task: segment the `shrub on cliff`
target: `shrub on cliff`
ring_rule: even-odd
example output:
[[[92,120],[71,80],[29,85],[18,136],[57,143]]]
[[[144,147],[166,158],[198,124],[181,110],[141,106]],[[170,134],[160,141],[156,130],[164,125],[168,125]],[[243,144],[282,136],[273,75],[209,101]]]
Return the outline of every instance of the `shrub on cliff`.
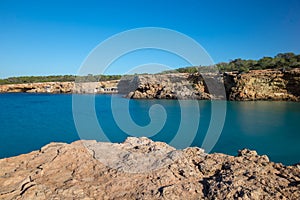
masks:
[[[280,53],[273,57],[264,57],[256,61],[254,60],[249,60],[237,59],[233,60],[228,63],[221,63],[217,64],[217,66],[221,72],[229,71],[233,71],[246,72],[250,70],[269,69],[283,69],[296,68],[300,67],[300,55],[296,55],[293,53]]]

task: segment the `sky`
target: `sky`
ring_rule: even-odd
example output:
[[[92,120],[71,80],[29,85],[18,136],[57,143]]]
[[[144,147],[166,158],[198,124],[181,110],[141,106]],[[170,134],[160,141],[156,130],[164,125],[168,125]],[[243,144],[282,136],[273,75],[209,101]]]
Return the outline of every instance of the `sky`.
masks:
[[[265,56],[274,56],[278,53],[289,52],[300,53],[300,0],[292,0],[279,1],[273,0],[191,0],[103,0],[95,1],[37,0],[0,0],[0,78],[15,76],[44,75],[77,74],[80,67],[91,51],[102,42],[111,36],[130,29],[148,27],[159,27],[174,30],[189,36],[201,45],[211,57],[215,63],[226,62],[236,58],[251,59],[258,59]],[[184,60],[166,52],[151,50],[146,50],[142,52],[131,53],[127,58],[123,57],[116,61],[108,74],[121,74],[130,70],[135,66],[150,63],[160,63],[171,68],[182,67],[189,64]]]

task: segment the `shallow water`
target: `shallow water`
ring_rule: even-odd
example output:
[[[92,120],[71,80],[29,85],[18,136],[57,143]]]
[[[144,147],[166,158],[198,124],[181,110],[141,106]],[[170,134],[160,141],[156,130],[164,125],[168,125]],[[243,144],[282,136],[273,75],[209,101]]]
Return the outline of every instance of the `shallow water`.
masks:
[[[121,142],[129,135],[125,132],[131,130],[130,134],[134,136],[151,136],[151,139],[170,143],[182,127],[186,134],[181,140],[192,139],[192,146],[201,146],[211,121],[211,101],[198,101],[200,122],[195,119],[195,102],[186,101],[181,105],[177,100],[129,100],[129,109],[123,108],[128,100],[115,95],[95,95],[78,95],[82,101],[80,108],[76,107],[72,113],[72,95],[66,94],[30,94],[16,93],[14,94],[0,94],[0,158],[13,156],[36,150],[50,142],[70,142],[80,139],[90,139],[105,140],[99,134],[100,127],[106,138],[113,142]],[[260,154],[267,154],[272,161],[281,162],[285,164],[292,164],[300,162],[300,133],[299,129],[300,117],[300,103],[294,102],[226,102],[226,114],[225,123],[219,139],[211,152],[219,152],[236,155],[238,149],[246,148],[255,149]],[[149,108],[157,103],[163,107],[153,107],[151,120],[149,116]],[[79,131],[76,130],[73,114],[80,120],[81,125],[76,124]],[[92,102],[95,101],[95,107],[86,107],[85,102]],[[94,115],[100,126],[92,124]],[[198,129],[194,138],[193,130],[196,123]],[[134,121],[135,125],[130,124],[130,117]],[[126,114],[126,109],[130,112],[128,117]],[[115,122],[119,118],[119,127]],[[212,124],[221,123],[214,120]],[[112,115],[112,107],[116,114]],[[182,112],[186,115],[181,118]],[[95,109],[96,115],[92,114]],[[113,104],[111,101],[113,96]]]

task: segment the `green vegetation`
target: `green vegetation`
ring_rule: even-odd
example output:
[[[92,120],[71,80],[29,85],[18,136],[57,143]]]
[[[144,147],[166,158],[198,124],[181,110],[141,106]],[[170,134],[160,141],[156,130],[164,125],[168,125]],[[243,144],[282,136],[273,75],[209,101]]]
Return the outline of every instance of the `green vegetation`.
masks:
[[[216,64],[215,66],[205,66],[189,67],[181,68],[174,70],[170,70],[162,72],[162,74],[167,73],[173,72],[186,73],[207,72],[214,72],[217,70],[221,72],[224,72],[237,71],[240,73],[244,72],[248,72],[250,70],[274,69],[284,69],[299,68],[300,66],[300,55],[296,55],[293,53],[280,53],[273,57],[264,57],[258,60],[244,60],[239,58],[231,61],[228,63],[224,62]]]
[[[158,73],[160,74],[175,73],[194,73],[198,72],[198,67],[194,67],[192,66],[190,67],[185,67],[172,70],[168,70]]]
[[[257,60],[251,60],[235,59],[228,63],[221,63],[217,64],[218,69],[222,72],[228,71],[232,71],[247,72],[250,70],[274,69],[284,69],[299,68],[300,66],[300,55],[296,55],[293,53],[280,53],[273,57],[264,57],[256,61]]]
[[[13,84],[28,83],[47,82],[74,82],[75,80],[79,82],[93,82],[100,81],[117,80],[121,78],[121,75],[94,75],[90,74],[86,76],[62,75],[52,76],[28,76],[16,77],[12,77],[4,79],[0,79],[0,85],[7,84]]]

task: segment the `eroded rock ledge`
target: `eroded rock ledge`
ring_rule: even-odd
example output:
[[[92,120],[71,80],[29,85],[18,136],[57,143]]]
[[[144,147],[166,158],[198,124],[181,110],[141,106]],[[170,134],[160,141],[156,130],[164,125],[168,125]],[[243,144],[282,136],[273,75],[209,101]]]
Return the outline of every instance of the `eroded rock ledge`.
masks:
[[[300,165],[286,166],[279,163],[270,162],[267,156],[259,156],[256,152],[245,149],[240,151],[236,157],[222,154],[207,154],[200,148],[189,148],[182,150],[176,150],[164,143],[152,141],[146,138],[128,138],[124,143],[120,144],[97,143],[96,141],[78,141],[71,144],[59,143],[51,143],[36,151],[15,157],[0,159],[0,199],[300,199]],[[146,164],[143,159],[139,164],[146,170],[142,173],[133,173],[128,171],[136,165],[136,154],[146,157],[153,155],[165,155],[155,161],[151,160]],[[112,156],[107,155],[102,163],[99,158],[108,149]],[[153,169],[149,166],[158,166]]]
[[[124,76],[121,80],[84,83],[64,82],[28,83],[21,84],[0,85],[0,93],[20,92],[35,93],[117,93],[117,92],[130,98],[141,99],[222,99],[242,101],[257,100],[299,101],[300,101],[300,68],[296,68],[291,70],[253,70],[247,73],[241,74],[232,72],[223,74],[215,73],[190,74],[186,73],[161,74],[151,75]]]
[[[272,100],[295,101],[300,101],[300,68],[290,70],[253,70],[247,73],[241,74],[232,72],[221,74],[215,73],[189,74],[185,73],[154,75],[141,75],[125,77],[119,82],[118,86],[119,92],[125,94],[128,98],[143,99],[201,99],[223,99],[243,101],[252,100]]]
[[[17,93],[21,92],[26,93],[77,93],[115,93],[117,92],[116,88],[119,81],[120,80],[114,80],[110,81],[90,82],[83,83],[67,82],[52,82],[34,83],[14,84],[0,85],[0,93]]]

